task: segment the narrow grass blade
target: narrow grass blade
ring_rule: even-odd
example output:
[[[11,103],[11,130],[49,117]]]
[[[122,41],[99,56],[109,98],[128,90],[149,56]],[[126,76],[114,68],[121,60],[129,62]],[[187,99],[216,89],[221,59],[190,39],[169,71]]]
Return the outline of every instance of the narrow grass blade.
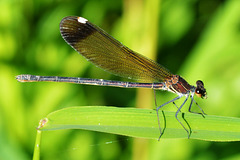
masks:
[[[38,129],[42,131],[47,130],[72,129],[82,129],[123,135],[127,136],[143,138],[158,139],[159,135],[159,129],[155,110],[148,109],[126,108],[99,106],[86,106],[84,107],[71,107],[62,109],[51,113],[40,122],[42,122]],[[207,115],[206,114],[205,119],[202,115],[190,113],[180,113],[179,118],[186,128],[191,128],[191,132],[190,139],[198,139],[210,141],[240,141],[240,118],[226,117]],[[175,118],[175,112],[163,111],[159,111],[160,120],[161,126],[164,132],[161,138],[187,138],[187,134],[186,132]]]
[[[35,144],[33,156],[33,160],[40,160],[40,150],[41,136],[41,131],[38,130],[37,133]]]

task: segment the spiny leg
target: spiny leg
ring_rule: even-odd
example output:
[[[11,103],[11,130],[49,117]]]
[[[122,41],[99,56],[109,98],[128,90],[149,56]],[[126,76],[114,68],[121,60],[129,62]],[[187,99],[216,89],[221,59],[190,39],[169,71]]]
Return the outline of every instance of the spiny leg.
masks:
[[[201,111],[203,115],[207,115],[203,110],[193,98],[194,103],[196,103],[196,104],[199,108]]]
[[[175,102],[173,102],[173,103],[177,109],[179,109]],[[180,110],[180,112],[181,112],[181,111]]]
[[[193,96],[191,93],[190,98],[191,96],[191,101],[188,111],[192,113],[199,114],[200,114],[205,118],[204,114],[205,116],[206,114],[205,113],[195,100],[194,101]],[[192,111],[191,110],[193,102],[198,106],[201,111],[201,113],[196,112]]]
[[[166,105],[179,99],[183,96],[181,95],[177,97],[176,97],[173,99],[163,104],[158,107],[157,107],[156,111],[157,111],[161,108]]]
[[[188,135],[188,140],[190,137],[190,133],[182,123],[178,118],[179,117],[177,117],[179,112],[180,112],[181,109],[184,105],[188,99],[189,95],[188,97],[188,94],[186,98],[180,107],[178,109],[175,115],[175,117],[182,126],[187,133]]]
[[[181,95],[177,97],[176,97],[170,101],[167,102],[163,104],[158,107],[157,107],[156,98],[155,100],[155,104],[157,108],[156,108],[157,115],[159,128],[160,132],[160,135],[158,139],[159,141],[162,135],[161,127],[160,126],[159,113],[158,114],[159,109],[166,105],[179,99],[183,96]],[[155,89],[154,92],[154,93],[156,97]]]
[[[157,90],[153,89],[154,93],[154,97],[155,103],[156,108],[157,108],[157,104],[156,95],[156,91]]]
[[[160,134],[159,139],[158,137],[158,141],[159,141],[163,133],[160,126],[160,122],[159,118],[158,111],[157,111],[158,123]],[[154,93],[154,97],[156,109],[157,110],[157,104],[156,95],[156,91],[157,90],[153,89]]]
[[[179,109],[175,102],[173,102],[173,103],[177,109]],[[181,111],[182,110],[178,111],[181,112]]]

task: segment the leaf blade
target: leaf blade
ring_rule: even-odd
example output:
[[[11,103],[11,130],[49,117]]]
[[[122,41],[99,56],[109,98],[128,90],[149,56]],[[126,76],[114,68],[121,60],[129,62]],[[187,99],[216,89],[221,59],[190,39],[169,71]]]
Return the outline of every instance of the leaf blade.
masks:
[[[142,138],[158,139],[160,134],[158,126],[157,118],[155,110],[148,109],[126,108],[113,107],[97,106],[87,106],[83,107],[72,107],[66,108],[50,113],[45,119],[43,126],[40,125],[39,129],[43,131],[46,130],[71,129],[81,129],[104,132]],[[197,139],[211,141],[240,141],[240,119],[231,117],[222,117],[218,116],[206,115],[204,119],[200,114],[186,113],[179,113],[178,117],[181,121],[186,127],[190,126],[192,132],[190,136],[191,139]],[[187,138],[187,134],[186,132],[175,118],[175,112],[163,111],[159,111],[160,118],[161,128],[166,127],[163,134],[161,138]]]

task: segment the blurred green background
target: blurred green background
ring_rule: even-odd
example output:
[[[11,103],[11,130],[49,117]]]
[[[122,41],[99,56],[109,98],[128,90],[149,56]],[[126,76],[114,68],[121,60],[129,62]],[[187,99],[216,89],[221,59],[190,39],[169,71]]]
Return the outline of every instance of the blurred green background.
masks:
[[[134,107],[155,108],[152,90],[142,90],[55,83],[20,83],[15,80],[15,76],[19,74],[26,74],[99,78],[119,80],[126,80],[103,71],[88,62],[63,41],[60,35],[59,24],[63,17],[73,15],[85,17],[105,30],[128,47],[157,61],[168,68],[172,73],[182,75],[190,84],[195,84],[196,80],[201,79],[205,84],[208,94],[208,100],[195,99],[208,115],[240,117],[239,97],[240,91],[240,0],[186,0],[182,1],[170,0],[159,1],[155,0],[130,0],[120,1],[104,0],[100,1],[94,0],[65,1],[37,0],[33,1],[27,0],[1,0],[0,5],[0,159],[14,159],[23,160],[32,158],[37,126],[40,119],[51,112],[65,107],[93,105],[107,105],[123,107]],[[42,132],[41,159],[74,159],[197,159],[240,159],[239,142],[210,142],[187,139],[170,139],[152,140],[138,139],[103,133],[80,130],[62,130],[56,131]],[[161,104],[177,96],[166,92],[157,92],[158,103]],[[169,104],[164,110],[176,110],[173,104]],[[186,105],[183,110],[187,111],[188,107]]]

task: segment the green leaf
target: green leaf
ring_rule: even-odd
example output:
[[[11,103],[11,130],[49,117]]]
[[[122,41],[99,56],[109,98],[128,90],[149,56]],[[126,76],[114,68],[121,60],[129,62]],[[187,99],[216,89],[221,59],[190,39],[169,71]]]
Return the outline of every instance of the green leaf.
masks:
[[[147,109],[127,108],[123,108],[99,106],[86,106],[82,107],[71,107],[62,109],[51,113],[45,118],[40,121],[39,129],[42,131],[48,130],[71,129],[81,129],[104,132],[108,133],[117,134],[134,137],[145,138],[158,139],[160,134],[156,112],[155,110]],[[191,113],[179,113],[178,117],[187,129],[191,128],[191,132],[190,139],[198,139],[212,141],[236,141],[240,140],[240,119],[238,118],[207,115],[203,117],[202,115]],[[161,127],[164,131],[161,138],[187,138],[188,134],[187,133],[176,119],[175,116],[175,112],[165,111],[159,111],[159,114]]]

